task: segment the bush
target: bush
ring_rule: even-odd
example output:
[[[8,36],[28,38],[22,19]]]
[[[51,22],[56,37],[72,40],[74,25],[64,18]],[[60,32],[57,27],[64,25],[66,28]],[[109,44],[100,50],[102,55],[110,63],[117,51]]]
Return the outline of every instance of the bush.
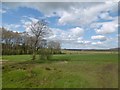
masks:
[[[44,48],[39,50],[40,60],[49,60],[51,58],[52,54],[50,49]]]

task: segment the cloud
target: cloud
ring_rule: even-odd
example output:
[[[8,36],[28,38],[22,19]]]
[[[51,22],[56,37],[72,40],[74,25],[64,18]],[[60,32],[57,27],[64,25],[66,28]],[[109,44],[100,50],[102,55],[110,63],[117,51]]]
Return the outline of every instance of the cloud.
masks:
[[[1,14],[6,13],[6,10],[0,9],[0,12]]]
[[[95,45],[99,45],[97,46],[102,45],[103,45],[103,42],[97,41],[99,42],[93,42],[90,44]]]
[[[98,36],[91,36],[91,39],[96,40],[104,41],[108,39],[106,37],[101,35],[96,35]]]
[[[39,20],[35,18],[31,17],[29,19],[33,22],[38,22]]]
[[[30,29],[30,25],[33,23],[37,23],[36,22],[40,20],[38,19],[33,17],[23,16],[21,20],[20,20],[22,24],[22,27],[26,29],[25,30],[27,33],[28,31],[31,36],[32,34],[32,33]]]
[[[10,9],[6,6],[2,5],[4,3],[0,3],[0,14],[1,14],[8,13],[6,12]]]
[[[70,36],[73,37],[79,37],[83,35],[84,34],[84,30],[83,29],[79,27],[75,27],[75,28],[70,29]]]
[[[58,23],[61,25],[70,24],[77,26],[81,26],[89,24],[97,20],[98,20],[98,16],[102,18],[102,19],[106,19],[105,17],[110,17],[107,19],[110,19],[113,17],[109,16],[108,10],[110,13],[111,9],[113,11],[118,7],[114,7],[116,6],[116,3],[112,3],[96,2],[88,2],[90,3],[82,2],[77,3],[75,2],[36,2],[38,3],[34,2],[30,2],[28,3],[4,3],[8,5],[8,6],[15,7],[25,7],[32,8],[41,12],[46,16],[44,17],[48,17],[57,16],[59,17]],[[104,12],[106,14],[104,14],[100,12]],[[101,14],[103,15],[100,15]]]
[[[74,27],[76,28],[72,28],[67,30],[63,30],[56,28],[49,28],[52,30],[53,34],[53,35],[47,38],[50,40],[58,40],[62,42],[60,43],[73,43],[78,41],[76,40],[82,40],[82,37],[84,33],[84,30],[83,29],[79,27]]]
[[[106,12],[104,13],[102,13],[99,15],[100,19],[107,20],[113,20],[113,17],[108,14],[110,13]]]
[[[101,23],[101,27],[98,29],[96,29],[96,33],[99,34],[108,34],[116,32],[118,28],[118,24],[116,19],[115,21],[109,22],[105,22]]]
[[[77,41],[79,44],[86,45],[90,45],[91,43],[91,41],[83,40],[79,40]]]
[[[88,7],[87,6],[83,7],[85,8],[79,7],[70,8],[70,12],[69,10],[67,11],[63,11],[59,14],[60,18],[58,21],[59,23],[64,25],[67,24],[79,25],[79,26],[91,24],[91,23],[96,21],[100,19],[99,18],[103,19],[104,20],[109,20],[113,19],[112,16],[110,16],[108,12],[109,12],[114,9],[116,9],[118,8],[115,8],[116,4],[117,3],[98,3],[100,4],[95,4]],[[89,4],[91,4],[90,2]]]
[[[4,27],[8,30],[14,31],[18,31],[18,28],[22,26],[18,24],[3,24]]]
[[[40,2],[34,3],[36,2],[27,3],[29,2],[22,3],[18,2],[20,3],[4,3],[9,7],[13,8],[20,7],[25,7],[34,9],[40,12],[44,15],[45,18],[51,17],[54,18],[54,16],[57,17],[57,25],[61,25],[59,27],[55,26],[57,28],[49,28],[53,31],[53,35],[46,38],[49,40],[59,40],[62,44],[64,46],[69,47],[69,46],[73,48],[75,47],[78,48],[102,48],[107,47],[109,46],[106,44],[112,45],[108,47],[115,46],[110,44],[110,43],[114,41],[111,40],[111,42],[108,37],[103,34],[110,34],[116,32],[117,30],[118,25],[116,24],[118,23],[116,18],[118,16],[112,16],[111,12],[112,13],[114,14],[114,13],[118,12],[117,9],[117,3],[105,2],[88,3],[82,2],[78,3],[74,2],[66,2],[68,3],[62,2],[51,2],[53,3],[47,2]],[[22,25],[25,29],[26,31],[30,31],[29,28],[29,24],[30,26],[31,22],[37,22],[39,18],[37,17],[31,17],[25,16],[21,21]],[[85,40],[83,36],[86,35],[88,35],[85,30],[87,29],[91,29],[92,28],[91,32],[93,32],[94,29],[97,35],[92,36],[86,40]],[[63,24],[63,28],[67,26],[64,25],[69,25],[71,28],[64,30],[61,29],[61,28]],[[98,41],[94,42],[96,41],[94,40],[100,40]],[[90,32],[90,34],[89,37],[91,34]],[[51,21],[52,23],[52,20]]]

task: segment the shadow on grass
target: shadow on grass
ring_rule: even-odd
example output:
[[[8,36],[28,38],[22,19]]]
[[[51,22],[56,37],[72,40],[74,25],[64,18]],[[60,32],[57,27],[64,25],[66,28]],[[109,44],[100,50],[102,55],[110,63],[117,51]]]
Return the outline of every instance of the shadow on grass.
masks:
[[[41,60],[39,59],[26,61],[16,63],[19,64],[23,64],[21,65],[30,64],[42,64],[49,63],[53,63],[57,61],[70,61],[72,59],[66,58],[56,58],[58,59],[53,58],[49,58],[49,60]]]
[[[41,60],[38,58],[35,60],[30,60],[19,62],[12,61],[12,63],[9,63],[9,62],[3,65],[2,67],[3,71],[10,71],[16,69],[23,69],[23,70],[27,68],[28,68],[30,67],[28,66],[33,67],[36,65],[41,64],[45,64],[54,63],[60,61],[70,61],[71,59],[70,58],[62,57],[57,58],[51,57],[50,56],[49,60]]]

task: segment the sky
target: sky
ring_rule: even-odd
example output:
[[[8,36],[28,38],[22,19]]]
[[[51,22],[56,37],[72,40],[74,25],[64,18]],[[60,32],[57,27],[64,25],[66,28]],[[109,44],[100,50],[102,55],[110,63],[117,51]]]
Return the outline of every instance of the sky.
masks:
[[[48,40],[52,40],[61,42],[61,46],[62,48],[71,49],[105,49],[114,48],[118,47],[118,36],[120,36],[118,33],[118,20],[119,16],[118,12],[118,2],[114,2],[108,1],[106,2],[2,2],[0,6],[1,6],[0,12],[2,16],[2,23],[0,23],[0,27],[4,27],[15,32],[22,32],[26,31],[28,32],[30,31],[28,27],[31,23],[32,22],[37,22],[38,20],[45,19],[48,23],[49,27],[52,31],[53,34],[45,38]]]

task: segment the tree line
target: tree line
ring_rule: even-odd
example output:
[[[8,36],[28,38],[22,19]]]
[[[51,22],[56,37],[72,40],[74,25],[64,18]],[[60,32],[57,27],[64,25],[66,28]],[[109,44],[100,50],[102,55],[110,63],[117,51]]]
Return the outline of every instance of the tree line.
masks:
[[[48,40],[44,38],[48,36],[53,32],[48,28],[48,27],[47,23],[45,21],[41,20],[37,21],[39,22],[33,22],[27,27],[31,30],[28,32],[15,32],[8,30],[5,28],[4,27],[0,28],[1,31],[2,29],[2,39],[1,37],[2,45],[2,55],[17,55],[28,54],[32,54],[32,60],[35,60],[37,54],[41,55],[41,59],[47,59],[53,54],[60,54],[61,52],[61,47],[59,42],[57,41],[48,41]]]

